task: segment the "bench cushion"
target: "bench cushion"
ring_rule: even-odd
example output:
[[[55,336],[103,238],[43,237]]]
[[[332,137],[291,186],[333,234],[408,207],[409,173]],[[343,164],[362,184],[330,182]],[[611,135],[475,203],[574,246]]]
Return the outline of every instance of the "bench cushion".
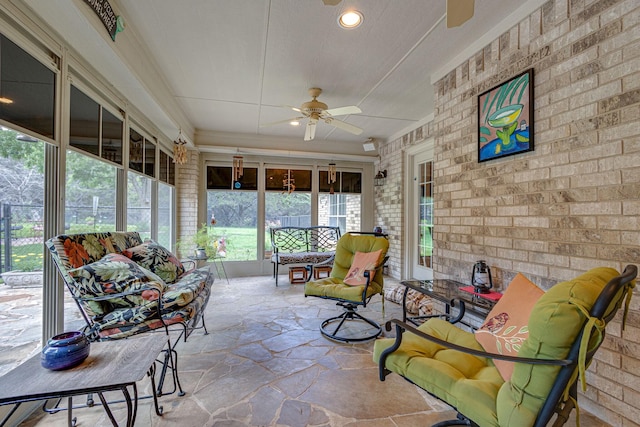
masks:
[[[288,253],[277,253],[272,255],[271,262],[281,264],[279,265],[294,264],[316,264],[328,260],[333,256],[335,252],[331,251],[329,252],[310,252]]]

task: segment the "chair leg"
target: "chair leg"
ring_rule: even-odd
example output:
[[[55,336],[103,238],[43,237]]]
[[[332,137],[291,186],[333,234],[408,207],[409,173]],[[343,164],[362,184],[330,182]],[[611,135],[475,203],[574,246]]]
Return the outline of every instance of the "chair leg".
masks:
[[[173,381],[173,390],[166,394],[171,394],[177,390],[180,397],[185,395],[180,383],[177,364],[178,354],[172,345],[169,339],[167,341],[167,348],[163,350],[164,354],[164,359],[162,362],[162,366],[156,392],[157,396],[163,396],[163,389],[167,371],[170,369]],[[179,341],[179,339],[175,342]]]
[[[358,313],[357,312],[357,304],[345,303],[341,302],[337,304],[343,307],[344,311],[341,315],[324,320],[319,328],[323,336],[336,341],[345,342],[358,342],[371,340],[379,336],[382,331],[382,327],[377,323],[370,319],[366,318]],[[372,332],[362,336],[353,337],[337,335],[338,333],[343,326],[347,321],[356,322],[364,322],[368,324],[372,327]],[[338,326],[332,331],[327,330],[329,326],[334,324],[338,321]]]
[[[469,420],[469,419],[458,413],[457,415],[457,419],[453,420],[448,420],[442,421],[432,425],[432,427],[436,427],[459,426],[477,426],[476,424]]]
[[[207,329],[206,326],[204,316],[203,314],[201,321],[202,321],[202,326],[204,330],[204,335],[208,335],[209,334]]]

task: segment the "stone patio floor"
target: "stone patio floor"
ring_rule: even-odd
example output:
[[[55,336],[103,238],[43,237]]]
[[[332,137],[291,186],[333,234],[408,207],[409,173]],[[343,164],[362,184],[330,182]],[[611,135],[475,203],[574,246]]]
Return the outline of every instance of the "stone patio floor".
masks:
[[[180,379],[187,395],[180,397],[175,394],[162,396],[159,401],[164,408],[164,416],[155,416],[150,399],[140,400],[136,426],[315,426],[394,427],[424,426],[456,416],[451,408],[394,374],[381,383],[371,354],[374,343],[340,344],[323,338],[317,330],[322,319],[334,316],[341,310],[333,301],[303,297],[303,285],[289,285],[287,276],[281,276],[278,288],[271,277],[239,278],[215,282],[205,316],[209,335],[197,331],[185,342],[178,343]],[[41,289],[2,289],[0,284],[0,336],[5,344],[0,351],[1,375],[24,358],[39,352],[40,323]],[[374,297],[374,302],[359,311],[380,322],[401,317],[401,307],[388,301],[383,304],[380,297]],[[79,426],[111,426],[100,406],[74,410]],[[21,426],[67,426],[67,415],[65,411],[52,415],[37,411]],[[67,300],[65,310],[69,325],[80,324],[74,302]],[[607,426],[582,410],[580,420],[583,427]],[[118,422],[123,423],[126,417],[124,404],[113,407]],[[145,379],[139,385],[140,394],[149,392],[149,382]],[[387,279],[386,286],[397,284],[393,279]],[[83,398],[77,397],[73,403],[82,403]],[[573,417],[566,425],[576,425]]]

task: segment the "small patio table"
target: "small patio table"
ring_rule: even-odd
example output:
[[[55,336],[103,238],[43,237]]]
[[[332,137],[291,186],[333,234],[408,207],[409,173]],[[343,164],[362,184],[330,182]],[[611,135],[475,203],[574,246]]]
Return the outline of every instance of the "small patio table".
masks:
[[[127,426],[133,426],[136,416],[138,396],[136,382],[144,378],[145,374],[150,375],[156,413],[161,416],[162,408],[158,406],[154,377],[156,357],[167,343],[166,335],[151,333],[141,336],[118,340],[91,343],[90,354],[81,364],[71,369],[54,371],[43,368],[40,363],[40,354],[34,356],[0,378],[0,405],[15,405],[1,422],[0,426],[4,426],[22,403],[39,400],[68,398],[68,426],[75,426],[75,420],[72,416],[72,396],[96,393],[99,397],[106,413],[114,426],[118,425],[102,393],[119,389],[123,393],[127,408]],[[129,392],[128,387],[132,387],[133,397]]]

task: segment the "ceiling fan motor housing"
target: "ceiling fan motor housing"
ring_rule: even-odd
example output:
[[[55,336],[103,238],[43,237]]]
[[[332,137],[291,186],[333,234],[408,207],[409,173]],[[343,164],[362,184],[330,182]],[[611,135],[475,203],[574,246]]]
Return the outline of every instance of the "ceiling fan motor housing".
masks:
[[[309,101],[302,104],[301,109],[302,111],[310,114],[312,113],[316,113],[320,114],[324,111],[328,109],[328,105],[315,99],[322,93],[322,89],[318,88],[310,88],[308,92],[313,99]]]

